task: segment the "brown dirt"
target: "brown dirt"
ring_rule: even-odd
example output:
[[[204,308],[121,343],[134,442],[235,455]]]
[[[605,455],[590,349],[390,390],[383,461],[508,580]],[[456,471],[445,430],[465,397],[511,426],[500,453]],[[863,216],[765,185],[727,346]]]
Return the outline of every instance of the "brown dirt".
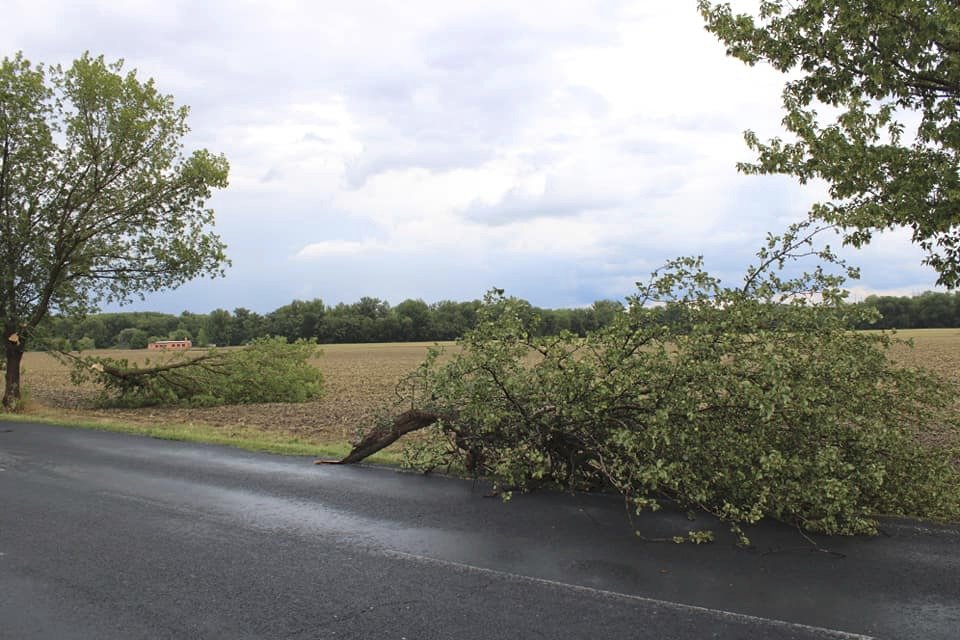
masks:
[[[960,329],[926,329],[924,330],[906,330],[896,333],[895,337],[913,342],[913,346],[901,345],[893,345],[891,355],[894,361],[910,366],[922,367],[934,371],[948,379],[960,382]]]
[[[142,424],[199,424],[230,430],[240,427],[282,432],[304,440],[319,442],[353,440],[358,429],[370,427],[378,411],[390,408],[396,400],[396,382],[422,362],[431,343],[406,343],[402,344],[326,345],[314,363],[324,374],[325,394],[320,400],[299,404],[276,403],[202,408],[158,407],[135,409],[104,409],[95,407],[97,388],[91,385],[78,387],[71,383],[68,368],[47,353],[29,353],[25,355],[23,379],[28,395],[28,411],[38,415],[57,414],[76,419]],[[141,362],[149,355],[145,351],[103,350],[92,354]]]
[[[913,342],[912,346],[899,344],[892,347],[890,355],[892,360],[906,366],[923,368],[933,371],[949,382],[960,386],[960,329],[926,329],[922,330],[905,330],[897,333],[896,337]],[[947,420],[942,423],[934,424],[925,424],[919,436],[923,443],[936,447],[948,447],[960,453],[960,431],[955,423]],[[955,420],[960,414],[960,396],[953,404],[951,417]]]

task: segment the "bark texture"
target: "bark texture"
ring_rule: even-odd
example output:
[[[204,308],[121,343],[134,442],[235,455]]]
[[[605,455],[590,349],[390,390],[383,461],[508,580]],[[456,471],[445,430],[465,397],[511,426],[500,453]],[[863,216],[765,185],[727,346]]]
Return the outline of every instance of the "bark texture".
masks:
[[[20,379],[21,365],[24,349],[22,342],[15,333],[5,339],[5,359],[6,363],[4,392],[2,403],[4,409],[14,411],[18,409],[21,401],[21,384]]]
[[[378,426],[365,435],[342,460],[316,460],[314,464],[350,464],[359,462],[395,442],[405,434],[427,427],[435,423],[442,417],[438,414],[415,409],[411,409],[399,415],[389,424]]]

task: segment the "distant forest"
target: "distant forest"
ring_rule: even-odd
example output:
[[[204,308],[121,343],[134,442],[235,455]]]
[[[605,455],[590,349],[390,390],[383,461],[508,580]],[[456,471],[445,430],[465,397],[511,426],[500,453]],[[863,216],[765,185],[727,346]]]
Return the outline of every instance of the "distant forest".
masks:
[[[445,301],[429,304],[421,300],[407,300],[394,306],[377,298],[365,297],[352,304],[341,303],[329,307],[321,300],[296,300],[264,315],[242,308],[231,311],[217,309],[208,314],[197,314],[186,311],[179,315],[150,312],[108,313],[87,316],[81,320],[53,316],[45,326],[44,332],[57,348],[70,349],[108,348],[139,349],[156,340],[189,338],[198,346],[228,346],[243,345],[255,338],[268,335],[284,336],[290,341],[302,338],[323,343],[362,343],[454,340],[475,326],[480,301],[461,302]],[[584,308],[551,310],[526,305],[531,318],[539,315],[538,333],[551,336],[565,329],[581,335],[608,324],[624,308],[620,302],[605,300]]]
[[[407,300],[394,306],[377,298],[365,297],[352,304],[341,303],[328,308],[321,299],[306,301],[296,300],[264,315],[240,307],[230,311],[218,309],[208,314],[197,314],[186,311],[179,315],[148,312],[104,313],[77,319],[51,317],[43,329],[58,349],[120,348],[127,349],[145,348],[150,341],[190,338],[196,346],[232,346],[245,344],[255,338],[268,335],[284,336],[290,341],[302,338],[323,343],[357,343],[455,340],[474,326],[480,301],[461,302],[445,301],[428,304],[421,300]],[[960,328],[960,293],[927,292],[914,297],[872,296],[857,304],[874,306],[882,316],[880,321],[860,329]],[[600,300],[588,307],[568,309],[543,309],[526,304],[530,318],[539,317],[532,325],[538,335],[553,335],[565,330],[580,335],[608,325],[625,307],[618,301]]]

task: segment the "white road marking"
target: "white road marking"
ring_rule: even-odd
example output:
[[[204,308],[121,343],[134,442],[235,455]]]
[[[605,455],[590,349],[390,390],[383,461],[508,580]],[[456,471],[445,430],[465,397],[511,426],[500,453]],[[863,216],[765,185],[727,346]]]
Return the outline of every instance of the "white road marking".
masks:
[[[466,571],[526,582],[551,586],[592,595],[634,601],[689,612],[704,613],[734,621],[752,623],[759,623],[776,627],[816,633],[823,636],[845,640],[879,640],[875,637],[837,630],[716,609],[686,604],[606,590],[492,569],[395,550],[381,549],[376,552],[387,556]]]

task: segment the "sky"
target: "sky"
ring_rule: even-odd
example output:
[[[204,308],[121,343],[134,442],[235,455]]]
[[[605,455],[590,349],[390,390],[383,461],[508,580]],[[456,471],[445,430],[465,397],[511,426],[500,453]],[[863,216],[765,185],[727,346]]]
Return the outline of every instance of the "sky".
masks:
[[[704,29],[694,0],[664,2],[605,0],[444,0],[256,1],[4,0],[3,56],[20,50],[32,62],[67,64],[85,51],[118,60],[191,109],[185,151],[201,148],[226,155],[231,164],[230,186],[210,199],[232,264],[224,278],[198,280],[123,307],[177,313],[244,307],[264,314],[295,299],[322,298],[328,305],[371,296],[396,304],[406,298],[472,300],[494,286],[545,308],[584,306],[598,299],[622,299],[666,261],[681,255],[703,255],[708,270],[734,285],[767,235],[805,217],[810,205],[826,196],[822,185],[799,186],[791,177],[741,176],[734,165],[753,159],[742,135],[749,128],[764,138],[781,135],[783,75],[762,66],[750,68],[725,55],[723,46]],[[863,274],[850,288],[854,300],[870,294],[913,295],[933,288],[936,276],[902,230],[882,234],[866,249],[842,252]]]

